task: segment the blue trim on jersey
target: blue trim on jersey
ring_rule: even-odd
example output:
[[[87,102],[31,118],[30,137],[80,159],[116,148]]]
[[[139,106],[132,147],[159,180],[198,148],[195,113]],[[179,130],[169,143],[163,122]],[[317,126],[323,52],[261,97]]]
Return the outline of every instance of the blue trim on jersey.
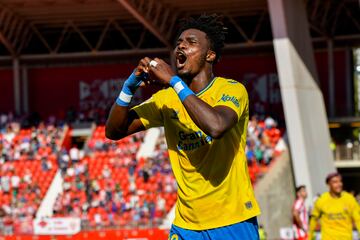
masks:
[[[196,92],[196,96],[198,96],[198,97],[207,91],[213,84],[217,78],[218,77],[214,77],[212,81],[203,89],[198,92],[197,94]]]
[[[259,240],[258,226],[257,217],[252,218],[245,221],[227,226],[206,230],[191,230],[185,229],[172,225],[170,232],[169,240]]]

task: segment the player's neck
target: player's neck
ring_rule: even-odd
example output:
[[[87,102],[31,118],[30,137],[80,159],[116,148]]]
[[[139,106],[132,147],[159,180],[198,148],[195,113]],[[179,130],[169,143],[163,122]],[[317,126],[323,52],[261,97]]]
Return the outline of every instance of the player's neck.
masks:
[[[210,83],[213,80],[214,76],[213,72],[208,70],[209,71],[203,70],[205,71],[202,71],[192,79],[189,87],[193,92],[197,93],[201,91],[207,87]]]
[[[305,201],[305,198],[304,198],[300,196],[301,197],[298,197],[299,200],[304,201]]]
[[[341,196],[341,191],[340,193],[332,192],[334,191],[329,191],[331,197],[336,198],[340,198]]]

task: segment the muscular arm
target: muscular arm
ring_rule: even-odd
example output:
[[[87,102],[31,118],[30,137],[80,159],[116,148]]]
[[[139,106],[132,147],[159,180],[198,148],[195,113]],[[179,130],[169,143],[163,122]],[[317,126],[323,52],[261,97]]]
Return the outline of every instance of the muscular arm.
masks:
[[[105,133],[106,137],[112,140],[118,140],[134,133],[145,129],[143,125],[135,111],[130,110],[128,106],[121,106],[116,103],[114,103],[110,111],[110,113],[106,123],[105,129]],[[144,57],[146,58],[141,59],[134,73],[136,76],[140,77],[143,73],[147,73],[147,66],[150,61],[149,57]],[[126,81],[132,81],[129,86],[132,90],[132,93],[134,93],[137,87],[132,85],[139,85],[141,81],[135,79],[129,80],[130,78]]]
[[[105,133],[106,137],[112,140],[118,140],[122,138],[132,134],[139,131],[146,130],[134,110],[129,111],[129,107],[118,106],[115,102],[112,107],[108,118],[106,124],[105,129]]]
[[[236,112],[229,107],[225,106],[218,106],[212,107],[208,104],[199,98],[195,95],[190,95],[182,102],[191,118],[198,127],[204,132],[208,135],[215,139],[222,137],[225,132],[230,129],[236,124],[238,120],[238,116]],[[155,76],[162,84],[166,85],[170,85],[170,80],[175,74],[169,65],[162,60],[157,58],[154,59],[157,63],[156,67],[149,68],[149,72],[155,75]]]
[[[238,120],[235,111],[228,107],[224,106],[220,106],[212,107],[208,104],[203,101],[195,95],[191,95],[184,100],[183,104],[191,118],[198,127],[208,135],[215,139],[220,138],[226,131],[230,129],[235,125]]]

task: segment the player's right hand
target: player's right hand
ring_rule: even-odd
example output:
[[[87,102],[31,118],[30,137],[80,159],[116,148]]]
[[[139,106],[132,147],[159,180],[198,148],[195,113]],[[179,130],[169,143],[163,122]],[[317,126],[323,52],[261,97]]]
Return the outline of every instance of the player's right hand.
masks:
[[[143,85],[149,75],[147,69],[147,65],[151,60],[150,58],[146,57],[142,59],[141,59],[137,67],[136,68],[124,83],[123,87],[123,91],[125,87],[125,91],[128,94],[134,94],[136,90],[139,86]]]
[[[148,74],[148,66],[150,62],[153,59],[151,59],[147,57],[143,58],[142,58],[139,62],[137,67],[135,73],[136,76],[140,76],[145,73]]]

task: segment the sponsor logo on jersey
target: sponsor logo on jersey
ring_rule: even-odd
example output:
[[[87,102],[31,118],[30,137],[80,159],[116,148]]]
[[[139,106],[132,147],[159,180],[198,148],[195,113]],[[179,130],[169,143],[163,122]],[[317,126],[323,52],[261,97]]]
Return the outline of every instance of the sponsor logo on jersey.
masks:
[[[223,94],[220,100],[218,101],[221,102],[229,102],[229,101],[233,103],[236,107],[239,107],[240,103],[239,105],[239,101],[235,96],[231,96],[227,94]]]
[[[212,136],[207,136],[206,134],[199,130],[200,131],[187,133],[183,131],[179,131],[178,134],[179,140],[177,146],[178,150],[189,151],[197,149],[207,144],[211,144],[212,140]]]

